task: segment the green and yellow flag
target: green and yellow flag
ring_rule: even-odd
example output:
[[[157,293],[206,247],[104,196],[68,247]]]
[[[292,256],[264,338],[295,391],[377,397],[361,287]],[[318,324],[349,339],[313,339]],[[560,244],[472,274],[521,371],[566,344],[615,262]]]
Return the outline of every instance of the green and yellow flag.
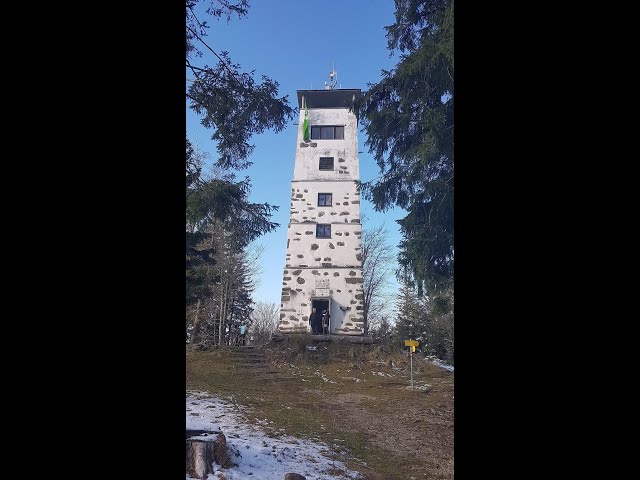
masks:
[[[310,138],[309,126],[308,115],[308,110],[306,104],[306,100],[303,100],[303,105],[305,112],[305,117],[303,123],[303,137],[304,141],[308,141]]]

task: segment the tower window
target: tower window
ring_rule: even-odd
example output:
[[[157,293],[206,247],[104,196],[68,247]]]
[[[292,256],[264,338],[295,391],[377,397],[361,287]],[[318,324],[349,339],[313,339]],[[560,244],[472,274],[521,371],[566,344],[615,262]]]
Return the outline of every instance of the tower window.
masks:
[[[331,238],[331,225],[329,224],[318,224],[316,228],[316,238]]]
[[[332,194],[330,193],[319,193],[318,196],[318,206],[332,206]]]
[[[344,126],[311,126],[311,139],[344,139]]]
[[[319,170],[334,170],[334,158],[332,157],[320,157],[319,164]]]

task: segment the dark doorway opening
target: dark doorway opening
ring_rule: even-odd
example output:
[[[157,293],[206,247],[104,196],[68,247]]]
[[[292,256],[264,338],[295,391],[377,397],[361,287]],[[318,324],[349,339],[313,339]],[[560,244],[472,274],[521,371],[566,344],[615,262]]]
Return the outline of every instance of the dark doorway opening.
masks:
[[[319,313],[321,318],[326,311],[328,317],[329,311],[329,299],[313,299],[312,302],[312,308],[316,308],[316,312]],[[323,329],[323,324],[322,319],[320,323],[319,333],[323,334],[324,333],[330,333],[330,326],[328,320],[326,323],[326,328]]]

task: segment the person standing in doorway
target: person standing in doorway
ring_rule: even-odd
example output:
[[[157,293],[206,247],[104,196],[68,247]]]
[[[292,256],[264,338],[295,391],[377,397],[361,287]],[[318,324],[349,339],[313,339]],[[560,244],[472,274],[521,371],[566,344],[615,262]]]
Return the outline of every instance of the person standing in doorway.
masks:
[[[322,317],[322,333],[326,335],[329,331],[330,314],[329,314],[328,310],[323,310]]]
[[[321,326],[321,318],[315,307],[314,308],[313,306],[311,315],[309,320],[311,325],[312,333],[314,335],[320,334],[319,333]]]
[[[243,321],[240,326],[240,345],[244,346],[246,343],[246,336],[247,326],[245,322],[246,321]]]

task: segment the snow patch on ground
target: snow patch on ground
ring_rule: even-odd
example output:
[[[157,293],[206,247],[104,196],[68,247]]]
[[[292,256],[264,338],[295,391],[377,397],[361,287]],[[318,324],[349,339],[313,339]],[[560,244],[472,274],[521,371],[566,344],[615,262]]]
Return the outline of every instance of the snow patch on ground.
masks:
[[[446,364],[436,357],[427,357],[425,358],[433,364],[439,367],[449,371],[454,372],[454,366]]]
[[[432,386],[432,385],[424,383],[418,382],[412,387],[411,385],[404,387],[407,390],[413,390],[426,392],[430,390]]]
[[[318,376],[326,383],[328,382],[329,383],[335,384],[338,382],[331,380],[322,373],[318,371],[315,371],[314,374]]]
[[[348,470],[342,462],[331,460],[324,455],[331,452],[327,444],[286,436],[271,438],[258,426],[250,424],[239,405],[231,404],[220,399],[201,392],[187,392],[186,401],[186,430],[221,430],[225,435],[232,459],[238,466],[227,469],[223,469],[217,465],[215,474],[209,474],[207,480],[282,480],[287,473],[298,473],[305,476],[307,480],[356,479],[364,478],[357,472]],[[186,480],[195,480],[187,475]]]

